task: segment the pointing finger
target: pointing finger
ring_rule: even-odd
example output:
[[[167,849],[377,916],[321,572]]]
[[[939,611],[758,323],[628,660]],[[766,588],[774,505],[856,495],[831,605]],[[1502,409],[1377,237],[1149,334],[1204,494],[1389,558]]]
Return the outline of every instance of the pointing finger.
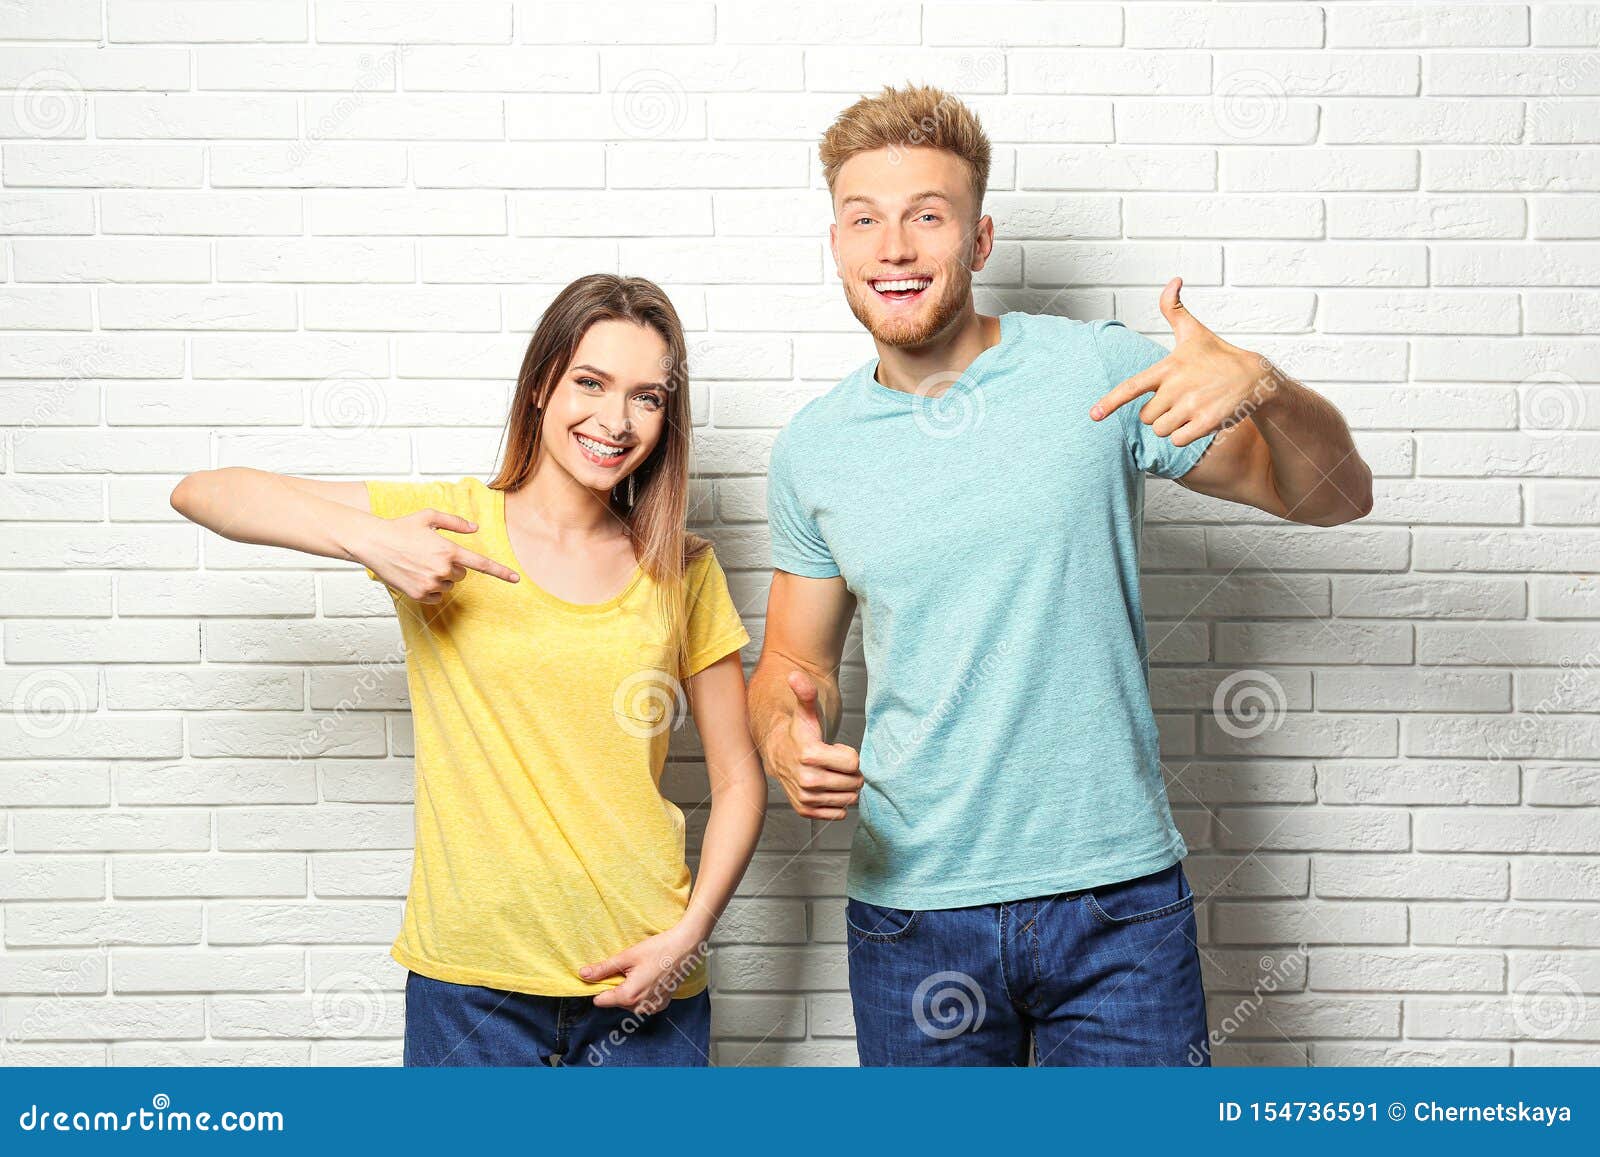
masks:
[[[1090,417],[1098,422],[1131,400],[1158,388],[1164,378],[1166,370],[1166,358],[1121,382],[1091,407]]]
[[[500,563],[475,552],[462,548],[456,553],[455,560],[459,565],[473,569],[511,583],[519,582],[519,577],[516,572]]]

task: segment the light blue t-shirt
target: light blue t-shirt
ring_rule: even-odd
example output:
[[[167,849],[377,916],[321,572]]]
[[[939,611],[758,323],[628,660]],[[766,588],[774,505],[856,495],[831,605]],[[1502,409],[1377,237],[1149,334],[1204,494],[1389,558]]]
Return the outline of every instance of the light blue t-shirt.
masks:
[[[938,397],[896,391],[875,381],[876,357],[804,407],[779,434],[772,452],[767,498],[774,567],[805,577],[842,576],[860,603],[868,681],[859,816],[848,873],[848,895],[870,903],[917,910],[994,903],[1108,884],[1165,868],[1187,852],[1169,811],[1150,700],[1138,574],[1145,471],[1172,478],[1187,472],[1211,441],[1210,435],[1179,448],[1137,419],[1144,396],[1096,424],[1088,409],[1111,388],[1169,352],[1119,323],[1010,312],[1000,316],[1001,337]]]

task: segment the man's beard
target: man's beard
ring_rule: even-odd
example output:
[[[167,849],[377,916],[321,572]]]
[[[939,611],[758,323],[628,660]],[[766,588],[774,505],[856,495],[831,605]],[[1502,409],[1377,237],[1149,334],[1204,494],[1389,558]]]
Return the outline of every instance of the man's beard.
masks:
[[[874,316],[868,295],[877,295],[867,282],[845,282],[845,295],[852,313],[879,343],[892,347],[915,347],[925,344],[945,329],[963,310],[971,298],[971,276],[957,276],[938,279],[937,283],[943,286],[941,295],[923,317],[902,317],[883,323]],[[859,291],[854,287],[858,284],[864,288]]]

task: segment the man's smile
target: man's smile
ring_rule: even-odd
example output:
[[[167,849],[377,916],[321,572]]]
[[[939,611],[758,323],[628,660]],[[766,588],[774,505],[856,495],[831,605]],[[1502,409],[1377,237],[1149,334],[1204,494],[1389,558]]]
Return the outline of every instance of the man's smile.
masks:
[[[868,284],[884,300],[896,302],[913,301],[919,299],[922,293],[932,285],[933,277],[924,275],[912,275],[869,279]]]

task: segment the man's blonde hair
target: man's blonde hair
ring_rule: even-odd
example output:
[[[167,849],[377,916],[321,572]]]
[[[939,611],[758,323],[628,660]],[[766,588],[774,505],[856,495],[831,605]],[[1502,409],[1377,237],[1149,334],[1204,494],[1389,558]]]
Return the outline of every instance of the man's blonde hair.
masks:
[[[931,86],[909,86],[898,89],[886,85],[880,95],[862,98],[841,113],[824,134],[818,151],[830,192],[844,163],[859,153],[885,148],[893,151],[916,147],[930,147],[951,152],[964,162],[969,171],[977,213],[981,213],[991,166],[991,144],[977,116],[958,98]]]

